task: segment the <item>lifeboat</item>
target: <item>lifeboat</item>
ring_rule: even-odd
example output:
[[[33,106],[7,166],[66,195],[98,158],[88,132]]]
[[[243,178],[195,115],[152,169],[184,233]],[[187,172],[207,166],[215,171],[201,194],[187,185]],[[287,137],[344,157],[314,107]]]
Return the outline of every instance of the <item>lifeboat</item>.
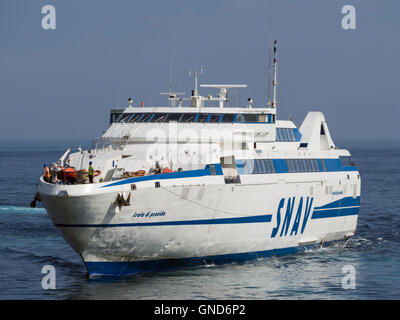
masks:
[[[72,167],[62,167],[59,169],[61,169],[57,174],[57,178],[60,180],[67,182],[73,183],[76,182],[77,176],[77,171]]]

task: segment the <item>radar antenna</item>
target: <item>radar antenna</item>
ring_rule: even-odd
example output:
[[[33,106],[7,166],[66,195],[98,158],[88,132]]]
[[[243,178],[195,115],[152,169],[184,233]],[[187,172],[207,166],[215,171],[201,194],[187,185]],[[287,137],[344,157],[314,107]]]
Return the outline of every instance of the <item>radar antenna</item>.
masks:
[[[176,101],[182,98],[179,97],[185,95],[185,93],[183,92],[173,92],[172,89],[172,81],[173,63],[173,57],[171,57],[170,68],[169,90],[169,92],[162,92],[159,94],[164,95],[168,95],[169,105],[169,107],[175,107],[176,105]],[[181,106],[181,104],[178,105]]]

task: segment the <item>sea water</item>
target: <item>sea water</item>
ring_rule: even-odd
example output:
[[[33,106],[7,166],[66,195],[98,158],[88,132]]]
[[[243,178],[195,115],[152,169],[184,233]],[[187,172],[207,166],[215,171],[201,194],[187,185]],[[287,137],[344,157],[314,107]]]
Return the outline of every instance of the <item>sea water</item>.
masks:
[[[52,163],[61,156],[68,147],[78,148],[79,141],[1,141],[0,146],[0,299],[400,299],[400,212],[400,142],[339,142],[338,146],[349,149],[361,175],[361,201],[356,234],[348,242],[318,247],[291,255],[261,259],[244,263],[234,263],[221,266],[205,265],[201,267],[164,272],[143,274],[120,278],[103,277],[92,279],[86,278],[86,271],[80,257],[73,251],[56,230],[41,203],[35,208],[30,208],[38,178],[42,174],[43,163]],[[42,272],[42,268],[47,265],[54,266],[56,289],[50,290],[43,289],[42,280],[47,274]],[[346,270],[352,270],[351,281],[348,280]],[[83,147],[90,146],[84,142]]]

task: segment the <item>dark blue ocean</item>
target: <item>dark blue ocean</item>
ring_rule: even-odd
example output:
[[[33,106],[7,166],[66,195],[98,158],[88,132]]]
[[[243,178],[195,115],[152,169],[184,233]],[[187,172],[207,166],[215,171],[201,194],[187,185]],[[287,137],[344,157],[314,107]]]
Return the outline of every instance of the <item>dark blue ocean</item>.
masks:
[[[64,241],[53,226],[41,204],[34,210],[29,207],[35,191],[35,185],[42,171],[42,165],[57,160],[69,146],[76,148],[80,145],[75,141],[41,142],[18,141],[4,142],[0,143],[0,299],[400,299],[400,142],[339,142],[338,146],[350,149],[353,160],[360,170],[362,181],[361,203],[356,235],[347,242],[308,250],[297,254],[221,266],[206,266],[183,270],[140,275],[122,278],[102,278],[88,279],[81,259]],[[42,268],[46,265],[52,265],[56,271],[56,290],[46,290],[42,288]],[[344,274],[342,268],[349,265],[355,269],[354,289],[344,289],[342,285]]]

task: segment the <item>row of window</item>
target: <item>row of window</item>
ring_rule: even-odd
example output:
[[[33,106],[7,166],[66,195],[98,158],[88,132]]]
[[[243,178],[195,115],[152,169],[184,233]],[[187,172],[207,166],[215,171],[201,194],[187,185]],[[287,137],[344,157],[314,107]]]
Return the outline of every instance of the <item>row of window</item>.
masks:
[[[342,166],[354,166],[354,163],[352,161],[350,156],[340,156],[339,159]]]
[[[204,113],[111,113],[110,118],[110,123],[139,123],[148,122],[152,123],[171,122],[173,121],[187,123],[193,122],[202,123],[231,123],[235,122],[240,123],[275,123],[275,115],[267,114],[226,114]]]
[[[286,162],[288,169],[289,173],[298,172],[318,172],[320,171],[317,160],[315,159],[287,159]],[[323,171],[326,171],[326,167],[323,159],[321,159]]]
[[[272,159],[255,159],[253,160],[242,160],[240,164],[238,164],[239,167],[243,167],[244,173],[247,174],[259,174],[276,173],[275,169],[274,164]]]
[[[248,159],[244,160],[237,160],[237,166],[241,174],[259,174],[276,173],[277,171],[282,172],[296,173],[299,172],[318,172],[322,171],[326,172],[327,170],[326,164],[324,159],[290,159],[282,160],[278,159],[274,165],[274,160],[270,159]],[[286,162],[287,169],[283,166]]]
[[[276,128],[276,141],[279,142],[293,142],[297,141],[294,130],[293,128]]]

